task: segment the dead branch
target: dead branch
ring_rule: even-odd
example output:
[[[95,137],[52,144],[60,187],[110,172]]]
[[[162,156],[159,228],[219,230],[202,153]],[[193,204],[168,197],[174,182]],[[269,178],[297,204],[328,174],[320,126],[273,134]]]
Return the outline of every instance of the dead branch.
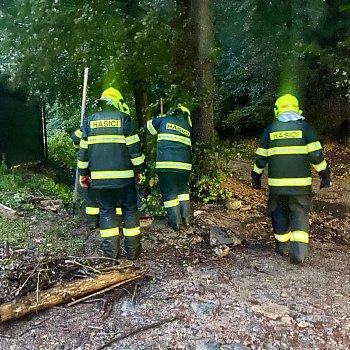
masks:
[[[73,301],[67,304],[68,307],[72,306],[88,299],[95,296],[102,294],[115,288],[125,283],[125,281],[122,281],[108,287],[89,295],[79,299]],[[139,275],[128,279],[127,282],[134,281],[132,280],[138,279],[142,276]]]
[[[177,316],[170,318],[165,319],[148,325],[137,328],[131,331],[118,336],[112,339],[102,346],[97,349],[97,350],[101,350],[106,348],[107,347],[108,347],[113,343],[120,340],[127,338],[130,336],[134,335],[147,330],[154,328],[156,328],[164,324],[176,321],[184,318],[186,316],[182,315],[177,315]]]
[[[38,290],[25,297],[19,298],[14,302],[10,302],[0,305],[0,323],[19,318],[30,313],[35,312],[70,301],[106,288],[110,286],[114,286],[119,283],[126,283],[140,277],[142,273],[129,270],[122,272],[118,272],[116,271],[104,274],[101,274],[91,278],[84,278],[84,279],[68,283],[46,290],[39,292]]]

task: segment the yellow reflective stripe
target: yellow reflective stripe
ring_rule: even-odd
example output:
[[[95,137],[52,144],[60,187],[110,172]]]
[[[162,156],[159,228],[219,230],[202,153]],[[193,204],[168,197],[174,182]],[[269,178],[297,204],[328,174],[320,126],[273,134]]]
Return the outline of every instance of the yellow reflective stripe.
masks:
[[[99,208],[97,207],[88,207],[88,205],[85,209],[85,213],[88,215],[98,215],[99,213]]]
[[[190,199],[190,197],[188,193],[186,194],[182,194],[178,195],[178,200],[181,201],[189,201]]]
[[[134,158],[130,159],[133,165],[135,166],[139,165],[143,163],[145,159],[145,156],[142,154],[141,156]]]
[[[176,169],[187,170],[191,170],[192,168],[192,164],[189,163],[175,162],[158,161],[157,163],[156,161],[156,169]]]
[[[122,209],[120,208],[116,208],[116,215],[122,215]]]
[[[262,174],[264,170],[264,168],[260,168],[256,166],[258,165],[254,164],[253,171],[258,174]]]
[[[309,243],[309,234],[307,232],[303,231],[292,231],[291,234],[290,241],[306,243]]]
[[[140,141],[140,139],[138,135],[139,134],[134,134],[136,135],[129,136],[125,138],[127,146],[128,145],[130,145]]]
[[[259,147],[256,152],[256,155],[258,155],[266,157],[268,156],[268,152],[267,149],[266,149]]]
[[[79,128],[78,130],[76,130],[74,134],[76,135],[74,136],[78,136],[76,137],[81,138],[83,133],[82,132]]]
[[[140,233],[140,227],[137,227],[133,228],[123,228],[123,232],[124,236],[127,236],[128,237],[140,235],[141,231]]]
[[[268,151],[268,156],[280,155],[287,154],[307,154],[308,152],[306,146],[290,146],[286,147],[277,147],[269,148]]]
[[[280,242],[287,242],[289,241],[291,236],[291,232],[289,232],[285,234],[275,234],[275,238]]]
[[[157,134],[157,132],[152,123],[152,120],[149,120],[147,123],[147,128],[150,133],[150,134],[155,135]]]
[[[271,186],[310,186],[312,182],[312,178],[310,177],[306,177],[308,178],[268,178],[268,185]]]
[[[75,149],[76,148],[79,149],[79,145],[74,143],[73,141],[73,145]]]
[[[177,198],[172,200],[166,201],[164,201],[164,206],[165,208],[169,208],[174,207],[179,205],[179,199]]]
[[[89,162],[88,161],[86,162],[78,160],[77,164],[79,169],[87,169],[89,165]]]
[[[164,134],[164,133],[158,135],[157,141],[170,141],[179,142],[189,146],[191,146],[191,140],[187,137],[182,136],[178,135],[170,134]]]
[[[315,142],[310,143],[306,145],[308,153],[318,150],[321,150],[322,148],[322,147],[319,141],[315,141]]]
[[[318,172],[319,172],[326,169],[327,167],[327,162],[324,160],[318,164],[312,164],[313,168]]]
[[[122,171],[92,171],[91,174],[91,179],[106,179],[125,178],[129,178],[134,177],[134,173],[133,170],[126,170]]]
[[[100,236],[103,238],[117,236],[119,235],[119,229],[118,227],[114,227],[114,228],[105,229],[101,229],[100,232]]]
[[[94,136],[89,136],[88,139],[88,144],[108,143],[126,143],[124,135],[96,135]]]
[[[88,142],[85,140],[80,140],[80,147],[86,149],[88,149]]]

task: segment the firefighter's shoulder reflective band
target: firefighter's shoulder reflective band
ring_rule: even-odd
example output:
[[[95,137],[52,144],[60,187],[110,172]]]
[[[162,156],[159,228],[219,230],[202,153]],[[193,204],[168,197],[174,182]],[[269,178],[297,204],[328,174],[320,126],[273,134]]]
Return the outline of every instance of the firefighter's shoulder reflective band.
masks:
[[[178,200],[181,201],[189,201],[190,199],[190,197],[188,193],[186,194],[182,194],[178,195]]]
[[[269,148],[268,151],[268,156],[281,155],[286,155],[291,154],[289,155],[296,154],[307,154],[307,147],[305,146],[289,146],[287,147],[277,147]]]
[[[165,208],[169,208],[174,207],[179,205],[179,199],[177,198],[172,200],[166,201],[164,201],[164,206]]]
[[[74,134],[79,138],[81,138],[83,133],[82,132],[79,128],[78,130],[76,130]]]
[[[93,136],[89,136],[88,139],[88,144],[108,143],[126,143],[125,136],[123,135],[97,135]]]
[[[123,232],[124,236],[128,236],[127,237],[140,235],[140,227],[137,227],[133,228],[123,228]]]
[[[295,242],[309,243],[309,234],[307,232],[303,231],[292,231],[291,234],[290,241]]]
[[[141,156],[134,158],[131,159],[132,164],[135,166],[137,166],[143,163],[144,163],[145,157],[146,156],[142,155]]]
[[[258,165],[254,164],[253,171],[258,174],[262,174],[264,170],[264,168],[260,168],[256,166]]]
[[[319,141],[315,141],[317,142],[313,142],[306,145],[308,153],[318,150],[321,150],[322,148],[322,147]]]
[[[157,161],[159,162],[156,162],[156,168],[159,169],[176,169],[187,170],[191,170],[192,168],[192,164],[189,163],[175,162]]]
[[[326,169],[327,167],[327,162],[324,160],[318,164],[312,164],[313,168],[318,172],[319,172]]]
[[[191,146],[191,140],[187,137],[178,135],[170,134],[166,134],[162,133],[164,134],[159,134],[157,140],[160,141],[170,141],[179,142],[189,146]]]
[[[88,207],[88,205],[85,209],[85,213],[88,215],[98,215],[99,213],[99,208],[97,207]]]
[[[152,120],[149,120],[147,123],[147,128],[150,133],[150,134],[155,135],[157,134],[157,132],[152,123]]]
[[[110,179],[125,178],[129,178],[134,177],[134,173],[133,170],[126,170],[122,171],[92,171],[91,174],[91,179],[95,180],[102,179]]]
[[[101,229],[100,232],[100,236],[103,238],[117,236],[119,235],[119,229],[118,227],[114,227],[114,228],[105,229]]]
[[[116,215],[122,215],[122,209],[120,208],[116,208]]]
[[[268,178],[268,185],[271,186],[310,186],[312,182],[312,178],[311,177],[308,177],[304,178]]]
[[[126,145],[129,145],[139,142],[140,140],[139,136],[136,134],[131,136],[126,137]]]
[[[88,142],[85,140],[80,140],[80,147],[86,149],[88,149]]]
[[[89,162],[86,162],[78,160],[77,164],[79,169],[87,169],[89,165]]]
[[[259,147],[256,152],[256,155],[258,155],[266,157],[268,156],[268,150],[264,148]]]
[[[289,232],[285,234],[275,234],[275,237],[277,241],[282,242],[287,242],[289,241],[291,236],[291,232]]]

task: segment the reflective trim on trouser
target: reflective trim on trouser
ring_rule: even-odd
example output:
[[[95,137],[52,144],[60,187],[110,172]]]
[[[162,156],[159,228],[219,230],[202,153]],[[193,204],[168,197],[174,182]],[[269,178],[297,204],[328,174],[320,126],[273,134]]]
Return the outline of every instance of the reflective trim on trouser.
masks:
[[[102,238],[112,237],[120,235],[119,234],[119,228],[117,227],[112,227],[114,228],[104,229],[100,229],[100,234]]]
[[[88,215],[98,215],[99,213],[99,208],[97,207],[93,207],[87,206],[85,209],[85,213]]]
[[[275,234],[275,239],[278,241],[283,243],[284,242],[288,242],[290,240],[291,236],[291,232],[289,232],[285,234]]]
[[[85,213],[88,215],[98,215],[99,213],[99,208],[97,207],[86,207],[85,209]],[[121,208],[116,208],[116,215],[122,215],[122,213]]]
[[[290,241],[293,242],[309,243],[309,236],[308,232],[302,231],[292,231],[291,234]]]
[[[141,231],[140,233],[140,227],[136,227],[134,228],[123,228],[123,232],[124,236],[129,237],[140,235]]]
[[[179,199],[177,198],[175,199],[164,201],[164,206],[165,208],[169,208],[174,207],[179,205]]]
[[[180,194],[178,195],[178,199],[180,202],[183,201],[189,201],[190,199],[190,197],[188,193],[184,194]]]

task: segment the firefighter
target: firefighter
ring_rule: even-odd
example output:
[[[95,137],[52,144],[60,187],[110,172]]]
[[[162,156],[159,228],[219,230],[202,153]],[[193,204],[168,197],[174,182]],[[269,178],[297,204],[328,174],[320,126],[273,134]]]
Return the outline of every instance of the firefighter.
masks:
[[[285,256],[290,254],[290,262],[294,264],[303,264],[306,256],[309,240],[309,224],[308,215],[310,207],[312,176],[310,165],[315,169],[321,179],[320,188],[331,187],[330,169],[323,157],[321,145],[313,129],[305,120],[299,107],[298,99],[290,94],[285,94],[276,100],[274,111],[276,119],[273,123],[266,127],[261,136],[256,154],[254,167],[251,173],[252,181],[252,188],[261,189],[261,178],[265,165],[268,164],[269,205],[275,237],[275,245],[276,253]]]
[[[152,135],[157,135],[157,152],[155,170],[158,176],[160,188],[167,214],[168,225],[177,232],[181,225],[190,226],[190,201],[188,181],[192,167],[191,140],[192,125],[190,115],[190,111],[185,107],[180,105],[168,115],[160,116],[147,122],[145,129]]]
[[[101,246],[105,257],[118,258],[120,251],[121,235],[119,231],[120,221],[115,211],[115,202],[121,197],[124,241],[126,255],[129,260],[136,260],[141,252],[140,226],[136,192],[135,178],[143,171],[145,158],[140,149],[140,140],[129,115],[129,110],[119,91],[113,88],[109,88],[102,93],[101,98],[97,100],[101,110],[89,116],[84,122],[82,130],[82,137],[78,154],[78,166],[80,177],[80,183],[85,187],[90,187],[94,190],[100,211],[99,225],[102,242]]]
[[[97,204],[94,191],[90,187],[86,188],[80,186],[79,193],[83,201],[85,209],[86,220],[88,225],[91,229],[96,229],[99,224],[99,208]],[[80,141],[82,137],[82,126],[80,128],[73,132],[70,137],[73,143],[74,148],[78,151],[79,149]],[[116,215],[120,216],[122,215],[121,210],[120,204],[118,201],[116,204]],[[117,219],[120,220],[122,219]]]

